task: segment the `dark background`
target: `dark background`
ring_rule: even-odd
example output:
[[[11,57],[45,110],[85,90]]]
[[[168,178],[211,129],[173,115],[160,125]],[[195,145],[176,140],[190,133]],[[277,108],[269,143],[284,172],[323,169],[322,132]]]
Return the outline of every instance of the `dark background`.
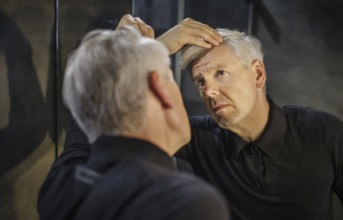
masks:
[[[279,105],[292,104],[310,106],[330,112],[343,119],[343,67],[343,0],[166,0],[82,0],[63,1],[47,0],[27,1],[23,0],[1,0],[0,5],[0,220],[32,220],[37,219],[36,204],[38,189],[56,155],[61,153],[65,136],[64,131],[68,121],[68,114],[60,100],[61,85],[65,63],[69,52],[75,47],[84,33],[95,28],[110,28],[115,26],[117,21],[123,14],[132,12],[143,19],[154,28],[157,36],[176,24],[185,17],[190,17],[214,27],[234,28],[256,35],[264,44],[266,70],[268,78],[267,91]],[[190,115],[207,113],[201,103],[197,92],[187,75],[181,73],[175,64],[175,76],[182,91],[187,110]],[[343,209],[339,201],[335,197],[335,220],[343,219]],[[178,62],[179,54],[172,56],[173,62]]]

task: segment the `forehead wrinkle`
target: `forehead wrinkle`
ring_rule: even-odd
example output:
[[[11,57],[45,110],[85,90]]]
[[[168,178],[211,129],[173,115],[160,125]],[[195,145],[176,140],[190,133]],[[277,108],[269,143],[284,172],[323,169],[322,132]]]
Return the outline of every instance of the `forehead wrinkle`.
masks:
[[[197,67],[193,68],[192,74],[192,78],[195,80],[196,79],[202,78],[201,77],[207,70],[206,63],[205,65],[201,65]]]
[[[193,69],[193,73],[196,74],[206,72],[207,68],[208,69],[206,65],[202,65],[200,66],[199,66]]]
[[[197,77],[197,75],[203,74],[207,72],[211,72],[213,70],[224,69],[225,67],[225,65],[209,63],[207,64],[205,64],[195,68],[193,72],[194,77],[193,78]]]

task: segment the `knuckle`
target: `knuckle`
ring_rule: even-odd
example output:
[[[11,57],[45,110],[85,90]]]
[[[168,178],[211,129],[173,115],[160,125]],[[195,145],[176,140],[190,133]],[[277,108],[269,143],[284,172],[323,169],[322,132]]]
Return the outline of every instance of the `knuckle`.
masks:
[[[186,18],[180,23],[189,23],[193,21],[191,18]]]
[[[179,30],[182,31],[186,28],[185,27],[183,24],[180,24],[178,27]]]
[[[124,18],[128,18],[132,16],[130,14],[126,14],[122,17]]]

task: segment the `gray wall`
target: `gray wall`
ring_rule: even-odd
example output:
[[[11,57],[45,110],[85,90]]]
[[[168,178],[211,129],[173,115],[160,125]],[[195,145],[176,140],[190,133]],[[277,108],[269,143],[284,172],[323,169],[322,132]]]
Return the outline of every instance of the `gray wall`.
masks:
[[[278,0],[263,0],[265,6],[274,20],[279,29],[279,36],[277,41],[273,40],[271,32],[278,32],[270,29],[274,26],[270,23],[268,28],[268,20],[263,19],[262,15],[258,16],[258,28],[255,33],[261,40],[264,46],[265,54],[265,61],[268,73],[268,91],[277,102],[282,105],[287,104],[296,104],[310,106],[330,112],[338,116],[343,120],[343,10],[343,1],[329,0],[290,0],[286,1]]]
[[[281,0],[263,0],[264,5],[261,4],[256,7],[257,10],[255,28],[255,33],[259,38],[264,46],[265,54],[265,63],[267,70],[267,76],[268,80],[267,87],[268,92],[277,104],[284,105],[294,104],[305,106],[309,106],[335,114],[343,120],[343,5],[343,1],[327,0],[289,0],[285,1]],[[343,207],[341,202],[335,195],[334,199],[335,219],[338,220],[343,219]]]
[[[1,0],[0,5],[0,219],[37,219],[35,208],[37,191],[43,177],[54,158],[54,144],[48,132],[52,127],[51,118],[53,112],[46,100],[52,100],[53,84],[49,83],[51,78],[50,49],[51,36],[53,32],[54,12],[53,2],[41,0],[34,4],[28,1],[19,0],[14,2],[9,0]]]
[[[64,130],[68,120],[68,115],[60,100],[60,91],[64,68],[67,55],[75,46],[85,32],[98,27],[108,28],[116,26],[116,22],[123,14],[131,12],[131,0],[85,0],[59,1],[60,26],[56,29],[54,16],[55,10],[55,0],[37,0],[33,1],[17,0],[0,0],[0,6],[0,220],[30,220],[39,219],[36,210],[36,203],[38,190],[57,154],[61,152],[64,140]],[[57,30],[59,30],[60,38],[56,41]],[[112,19],[113,23],[105,21]],[[57,41],[59,46],[57,51]]]

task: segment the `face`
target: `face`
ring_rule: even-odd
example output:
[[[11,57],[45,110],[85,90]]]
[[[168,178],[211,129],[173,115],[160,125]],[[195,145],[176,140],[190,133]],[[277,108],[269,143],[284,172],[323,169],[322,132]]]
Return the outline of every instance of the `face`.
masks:
[[[232,130],[232,129],[247,126],[254,121],[254,109],[257,104],[259,86],[257,86],[257,76],[254,65],[247,67],[243,65],[237,57],[232,54],[230,48],[224,43],[219,46],[215,47],[193,63],[192,74],[193,80],[199,91],[204,103],[214,119],[221,127]]]

